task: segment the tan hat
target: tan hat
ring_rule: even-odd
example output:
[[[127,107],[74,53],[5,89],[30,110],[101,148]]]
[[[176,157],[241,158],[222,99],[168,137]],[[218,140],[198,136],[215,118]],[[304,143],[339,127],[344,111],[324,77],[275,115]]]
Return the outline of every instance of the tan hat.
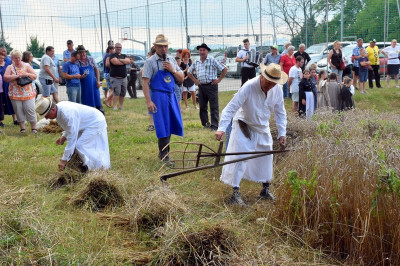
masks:
[[[156,39],[154,43],[152,44],[155,45],[169,45],[170,43],[169,41],[168,43],[168,38],[165,37],[164,34],[160,34],[156,36]]]
[[[45,116],[51,109],[52,103],[51,99],[46,97],[41,97],[36,103],[35,109],[37,113],[41,116]]]
[[[272,63],[266,67],[265,64],[260,64],[260,75],[261,73],[263,77],[272,82],[282,85],[286,83],[288,79],[288,75],[283,71],[282,70],[280,65],[278,64]]]

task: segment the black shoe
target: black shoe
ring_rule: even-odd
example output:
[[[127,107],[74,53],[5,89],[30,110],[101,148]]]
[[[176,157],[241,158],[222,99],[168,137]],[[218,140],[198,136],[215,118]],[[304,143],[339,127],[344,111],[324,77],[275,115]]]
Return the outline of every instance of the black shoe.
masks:
[[[211,124],[208,122],[207,121],[205,125],[203,125],[204,130],[205,129],[210,129],[211,128]]]
[[[0,127],[4,127],[4,123],[2,122],[0,122]]]
[[[210,128],[211,131],[217,131],[218,129],[218,127],[212,126]]]
[[[174,162],[170,160],[169,156],[168,156],[163,160],[161,161],[167,165],[165,166],[171,167],[169,168],[173,168],[175,165],[175,163]]]
[[[234,190],[230,198],[229,203],[232,204],[243,206],[246,206],[246,204],[241,197],[241,195],[239,191],[240,190]]]
[[[19,126],[19,124],[17,120],[14,120],[13,124],[17,126]]]
[[[260,198],[268,200],[275,201],[275,197],[272,194],[269,189],[269,187],[263,187],[260,193]]]

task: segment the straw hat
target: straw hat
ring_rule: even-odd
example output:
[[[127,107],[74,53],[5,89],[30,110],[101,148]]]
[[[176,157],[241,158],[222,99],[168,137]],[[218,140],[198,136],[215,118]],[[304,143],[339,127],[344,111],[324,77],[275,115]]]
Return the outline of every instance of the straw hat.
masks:
[[[169,45],[170,43],[169,41],[168,43],[168,38],[165,37],[164,34],[160,34],[156,36],[156,39],[154,43],[152,44],[155,45]]]
[[[41,97],[36,103],[35,109],[37,113],[41,116],[45,116],[51,109],[52,103],[51,99],[50,99],[46,97]]]
[[[282,70],[280,65],[279,64],[271,63],[271,64],[267,66],[263,64],[260,64],[260,74],[266,79],[272,82],[282,85],[286,83],[288,79],[288,75],[283,71]]]

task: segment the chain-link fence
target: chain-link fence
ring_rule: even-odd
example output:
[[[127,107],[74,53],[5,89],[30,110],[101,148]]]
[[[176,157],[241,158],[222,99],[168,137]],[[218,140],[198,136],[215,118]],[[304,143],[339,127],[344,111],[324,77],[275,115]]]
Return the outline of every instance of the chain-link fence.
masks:
[[[154,41],[157,34],[163,33],[169,38],[171,53],[180,48],[189,48],[195,51],[195,47],[203,42],[207,43],[212,49],[212,55],[229,67],[227,79],[220,88],[238,89],[240,82],[234,79],[240,77],[240,65],[232,60],[236,55],[236,51],[244,38],[249,38],[252,47],[261,52],[263,57],[269,50],[270,45],[277,44],[282,52],[284,41],[291,41],[297,50],[299,43],[304,43],[308,47],[315,45],[307,50],[314,55],[316,64],[327,56],[326,46],[335,40],[343,40],[343,46],[354,45],[357,38],[364,38],[366,43],[375,38],[381,47],[389,45],[391,39],[398,39],[400,34],[400,11],[399,0],[222,0],[147,0],[137,1],[93,0],[81,1],[71,0],[67,1],[53,0],[1,0],[1,40],[9,49],[14,48],[24,51],[31,50],[37,58],[44,53],[43,48],[50,45],[55,47],[55,52],[61,59],[67,40],[73,40],[74,45],[83,44],[93,57],[100,59],[106,48],[108,40],[122,43],[123,53],[145,55]]]

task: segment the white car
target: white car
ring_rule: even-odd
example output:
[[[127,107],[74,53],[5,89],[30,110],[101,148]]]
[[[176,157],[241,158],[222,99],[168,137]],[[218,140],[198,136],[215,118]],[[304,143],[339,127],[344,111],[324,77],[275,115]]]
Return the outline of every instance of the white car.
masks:
[[[328,43],[328,45],[325,43],[321,43],[319,44],[315,44],[307,48],[306,51],[309,55],[311,59],[307,64],[306,68],[310,68],[309,67],[312,63],[316,63],[320,61],[322,59],[326,59],[329,53],[329,52],[333,47],[333,43]],[[341,42],[343,48],[351,44],[355,44],[353,42],[343,41],[345,42]]]
[[[38,59],[34,58],[31,64],[31,65],[37,76],[37,79],[33,82],[35,86],[37,91],[37,95],[39,95],[42,91],[42,87],[39,80],[40,65],[40,61]]]

